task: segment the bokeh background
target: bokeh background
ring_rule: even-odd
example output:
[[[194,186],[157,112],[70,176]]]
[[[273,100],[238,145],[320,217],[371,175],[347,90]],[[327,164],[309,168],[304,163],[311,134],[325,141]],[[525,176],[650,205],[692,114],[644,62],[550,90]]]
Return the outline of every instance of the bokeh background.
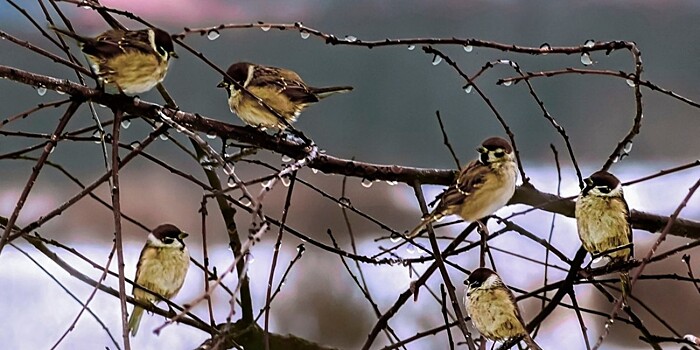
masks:
[[[175,34],[185,28],[260,21],[287,23],[300,22],[341,38],[348,34],[364,40],[418,37],[476,38],[526,46],[577,46],[588,40],[634,40],[643,52],[644,78],[693,99],[700,97],[697,34],[700,30],[700,3],[693,1],[418,1],[164,1],[121,1],[103,1],[104,5],[128,10]],[[441,111],[450,140],[462,162],[469,161],[482,138],[504,133],[482,99],[461,89],[464,83],[445,62],[437,65],[419,48],[393,47],[371,49],[328,45],[313,36],[304,41],[296,31],[226,30],[215,41],[195,34],[184,39],[222,68],[241,60],[295,69],[311,86],[353,85],[353,93],[334,97],[308,109],[295,125],[331,155],[370,162],[453,169],[455,165],[444,145],[434,111]],[[358,348],[377,319],[336,256],[307,245],[307,252],[290,274],[272,308],[271,329],[346,349]],[[599,168],[632,124],[634,100],[631,88],[620,78],[569,75],[532,81],[548,110],[567,131],[585,176]],[[6,248],[0,257],[0,307],[4,316],[0,338],[3,349],[49,349],[81,308],[17,249]],[[562,195],[574,195],[579,190],[561,138],[546,121],[524,85],[496,86],[495,81],[515,74],[506,66],[492,69],[477,82],[515,132],[527,174],[541,191],[556,192],[556,173],[550,143],[559,149],[563,166]],[[644,123],[630,155],[612,169],[624,182],[699,158],[698,109],[644,88]],[[120,173],[123,211],[150,227],[169,221],[194,234],[189,242],[193,256],[202,260],[199,207],[203,191],[144,160],[135,160]],[[241,125],[227,108],[224,91],[214,88],[221,76],[181,48],[164,83],[182,109]],[[61,241],[99,262],[105,261],[113,239],[112,212],[86,199],[38,230],[42,235]],[[347,196],[355,207],[399,230],[409,230],[421,217],[410,187],[377,183],[367,190],[358,179],[348,179]],[[642,281],[634,292],[680,333],[698,333],[698,293],[691,285],[670,281]],[[297,186],[288,224],[316,239],[330,242],[325,232],[329,228],[349,250],[347,232],[340,208],[311,190]],[[700,172],[693,169],[625,188],[630,207],[669,216]],[[443,47],[465,72],[473,73],[490,60],[511,59],[528,72],[583,66],[578,55],[527,56],[477,48],[468,53],[458,47]],[[32,222],[80,190],[55,170],[45,169],[20,216],[19,224]],[[105,170],[99,144],[62,142],[50,158],[89,183]],[[147,331],[163,323],[162,317],[144,317],[141,334],[133,340],[135,348],[192,349],[208,336],[185,326],[170,326],[159,337]],[[389,324],[404,338],[442,323],[440,308],[423,291],[418,302],[405,305]],[[362,267],[381,311],[385,311],[413,278],[403,266]],[[574,312],[559,309],[544,323],[537,340],[546,348],[584,349]],[[0,64],[73,80],[74,73],[3,39],[0,43]],[[51,91],[41,97],[31,87],[0,79],[0,118],[5,118],[38,104],[63,98]],[[9,217],[34,163],[4,160],[0,164],[0,215]],[[542,285],[542,266],[495,253],[498,269],[509,284],[529,291]],[[256,311],[263,307],[274,236],[272,232],[254,247],[250,275]],[[85,315],[59,348],[114,348],[108,337],[92,317]],[[0,3],[0,29],[57,52],[15,9],[5,2]],[[221,219],[213,205],[207,221],[212,262],[222,270],[231,260]],[[391,242],[373,240],[385,234],[375,225],[351,214],[352,229],[359,237],[359,252],[370,256]],[[159,141],[150,151],[173,166],[204,179],[200,166],[167,142]],[[108,28],[95,12],[67,4],[60,4],[80,33],[97,34]],[[557,216],[553,236],[555,245],[571,257],[578,247],[574,220]],[[494,246],[541,260],[545,253],[536,245],[512,233],[492,241]],[[17,243],[83,300],[92,290],[69,276],[24,243]],[[52,132],[59,112],[51,109],[10,125],[7,130]],[[119,313],[118,300],[101,294],[90,305],[118,338]],[[127,275],[132,276],[146,232],[125,222]],[[594,68],[632,71],[632,57],[625,51],[593,54]],[[617,323],[604,348],[645,348],[634,329]],[[316,174],[305,168],[299,176],[339,198],[343,177]],[[551,214],[536,212],[515,220],[542,237],[548,236]],[[202,293],[202,275],[193,268],[176,302],[184,303]],[[577,287],[581,305],[608,312],[611,306],[589,287]],[[279,218],[286,189],[280,185],[266,197],[265,212]],[[679,257],[649,267],[647,273],[687,273]],[[125,143],[139,139],[152,129],[138,119],[122,133]],[[0,136],[0,155],[35,143],[31,140]],[[446,348],[446,335],[442,333],[411,344],[410,349]],[[292,259],[301,240],[285,235],[279,268]],[[652,334],[671,335],[659,322],[637,306]],[[637,255],[645,254],[655,235],[636,231]],[[236,170],[247,180],[265,173],[259,166],[239,165]],[[479,263],[475,254],[464,254],[450,260],[471,270]],[[93,124],[84,107],[69,125],[71,130]],[[682,217],[700,221],[700,200],[692,199]],[[585,316],[592,340],[599,334],[604,318]],[[38,3],[21,0],[17,2],[45,26]],[[529,300],[520,304],[527,321],[539,311],[539,301]],[[215,294],[219,321],[228,313],[225,295]],[[461,296],[463,275],[453,269],[450,273]],[[280,166],[280,155],[261,153],[259,158]],[[60,254],[94,277],[100,272]],[[688,241],[673,237],[662,245],[662,250]],[[161,103],[157,92],[148,92],[140,98]],[[498,212],[503,215],[526,208],[513,205]],[[441,279],[435,274],[428,285],[436,291]],[[401,256],[420,256],[414,249],[402,249]],[[250,218],[238,215],[239,227],[245,228]],[[441,187],[425,186],[431,199]],[[562,277],[564,273],[551,269],[550,281]],[[97,109],[103,119],[112,118],[108,110]],[[194,310],[204,319],[207,311],[202,305]],[[97,192],[108,201],[106,185]],[[449,236],[464,225],[442,231]],[[380,336],[374,348],[388,342]]]

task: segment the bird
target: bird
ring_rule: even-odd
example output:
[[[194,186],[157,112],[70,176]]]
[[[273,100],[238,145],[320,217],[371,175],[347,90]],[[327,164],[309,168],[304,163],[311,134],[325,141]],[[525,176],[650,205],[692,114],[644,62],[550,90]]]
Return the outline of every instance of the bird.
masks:
[[[245,123],[254,127],[285,129],[287,125],[295,122],[299,115],[306,107],[334,94],[348,92],[354,89],[350,86],[324,87],[320,88],[308,86],[297,73],[288,69],[262,65],[248,62],[238,62],[232,64],[227,70],[223,80],[216,86],[227,91],[229,108]],[[278,113],[285,121],[284,123],[273,113],[258,101],[255,97],[263,101],[266,105]],[[244,92],[241,88],[245,88],[249,93]]]
[[[629,208],[623,194],[622,185],[619,179],[607,171],[597,171],[584,180],[585,186],[580,193],[576,202],[575,211],[578,233],[584,249],[595,256],[603,255],[610,258],[611,262],[626,261],[633,256],[633,241]],[[622,295],[625,300],[630,290],[630,277],[627,271],[620,272]]]
[[[183,240],[189,235],[172,224],[162,224],[149,233],[147,240],[141,252],[138,262],[134,281],[133,296],[136,300],[144,302],[157,303],[163,298],[170,299],[176,295],[183,285],[189,266],[189,252]],[[128,326],[132,336],[136,335],[144,309],[136,305],[129,319]],[[149,290],[147,291],[138,287],[138,285]],[[151,291],[159,295],[153,295]]]
[[[487,268],[478,268],[473,271],[464,283],[467,287],[464,303],[474,326],[483,336],[492,341],[507,341],[521,338],[531,350],[541,350],[540,346],[533,340],[526,329],[515,299],[513,293],[503,282],[497,273]]]
[[[467,221],[474,222],[491,215],[508,203],[514,193],[518,174],[518,169],[512,147],[509,142],[500,137],[490,137],[483,141],[481,146],[477,148],[478,158],[470,162],[457,176],[455,180],[438,198],[438,202],[434,210],[427,216],[422,219],[421,223],[410,232],[407,237],[411,238],[415,236],[425,227],[429,224],[439,220],[445,216],[455,214]]]
[[[139,30],[131,30],[111,29],[93,38],[82,36],[66,30],[51,26],[54,31],[77,41],[81,50],[86,56],[92,69],[105,86],[115,86],[118,91],[130,95],[142,93],[150,90],[165,79],[170,59],[178,57],[174,50],[173,40],[167,32],[157,28],[151,28]]]

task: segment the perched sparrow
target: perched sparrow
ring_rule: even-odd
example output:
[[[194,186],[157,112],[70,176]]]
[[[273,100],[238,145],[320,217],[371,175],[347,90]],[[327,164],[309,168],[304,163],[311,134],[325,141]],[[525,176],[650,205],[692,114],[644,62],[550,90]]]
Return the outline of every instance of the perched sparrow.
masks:
[[[579,236],[583,246],[588,252],[594,255],[601,255],[610,257],[614,261],[625,261],[633,255],[632,232],[629,220],[629,208],[624,198],[621,183],[615,176],[605,171],[598,171],[583,181],[587,184],[578,197],[576,204],[575,213]],[[623,298],[628,295],[630,283],[629,275],[627,271],[620,273]]]
[[[458,175],[454,183],[439,196],[439,202],[431,214],[424,218],[420,224],[409,233],[408,238],[414,237],[427,225],[448,215],[457,214],[466,221],[473,222],[491,215],[496,211],[506,205],[514,193],[517,177],[517,166],[514,160],[513,150],[509,142],[499,137],[491,137],[482,142],[481,147],[477,148],[479,155],[478,159],[471,161]]]
[[[256,127],[267,127],[283,129],[287,126],[252,96],[240,90],[240,85],[256,96],[277,112],[290,124],[294,122],[305,107],[333,94],[351,91],[353,88],[349,86],[319,88],[307,86],[298,74],[288,69],[266,66],[245,62],[231,64],[226,73],[233,81],[226,77],[216,86],[226,89],[229,97],[228,102],[230,109],[247,124]],[[239,83],[238,87],[234,82]]]
[[[495,272],[487,268],[477,268],[464,283],[467,287],[464,303],[472,322],[477,330],[485,337],[494,341],[505,341],[520,338],[533,350],[541,350],[526,330],[515,299],[512,293]]]
[[[105,85],[114,85],[120,91],[127,94],[136,94],[145,92],[150,90],[164,79],[168,68],[169,58],[178,57],[174,51],[173,41],[169,34],[161,29],[153,28],[132,31],[112,29],[105,32],[94,38],[84,37],[62,29],[50,27],[55,31],[78,41],[81,49],[88,59],[93,70],[102,80]]]
[[[182,287],[189,265],[189,253],[182,239],[189,235],[171,224],[163,224],[154,229],[148,236],[147,242],[141,252],[136,271],[135,283],[167,299],[174,297]],[[155,303],[160,302],[161,298],[134,285],[133,294],[134,298],[141,301]],[[136,305],[129,320],[129,328],[133,337],[137,334],[138,328],[144,309]]]

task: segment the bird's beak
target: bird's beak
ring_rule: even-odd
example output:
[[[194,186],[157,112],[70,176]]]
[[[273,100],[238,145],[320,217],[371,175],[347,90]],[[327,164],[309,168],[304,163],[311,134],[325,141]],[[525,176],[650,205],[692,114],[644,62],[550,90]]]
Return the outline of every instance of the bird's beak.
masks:
[[[482,154],[487,153],[488,151],[485,147],[481,146],[476,149],[476,151]]]
[[[178,58],[180,57],[174,52],[172,52],[171,51],[170,56],[177,59]]]
[[[227,85],[225,81],[222,81],[218,83],[217,88],[226,88]]]
[[[185,232],[181,232],[179,236],[180,239],[183,239],[189,236],[189,234]]]
[[[469,284],[468,280],[464,280],[463,283],[464,285],[469,286]]]

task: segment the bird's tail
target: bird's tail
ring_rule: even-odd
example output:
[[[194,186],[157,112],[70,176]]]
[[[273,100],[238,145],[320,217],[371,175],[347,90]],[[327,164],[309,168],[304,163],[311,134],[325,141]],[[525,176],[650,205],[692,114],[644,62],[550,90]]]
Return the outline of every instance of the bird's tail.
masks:
[[[138,330],[138,329],[144,310],[143,308],[136,306],[135,306],[133,311],[129,319],[128,324],[128,328],[130,331],[132,337],[136,335]]]
[[[64,29],[58,28],[52,25],[49,25],[49,29],[50,29],[60,34],[71,38],[75,40],[79,43],[84,43],[88,41],[88,38],[81,36],[69,31]]]
[[[443,216],[439,216],[435,213],[433,213],[428,216],[423,218],[419,225],[412,230],[407,236],[407,238],[412,238],[418,235],[422,229],[423,229],[429,224],[435,221],[441,219],[439,218]]]
[[[349,86],[338,86],[340,87],[336,87],[310,88],[311,92],[315,95],[320,99],[322,99],[331,95],[339,93],[343,93],[348,92],[353,90],[353,87]]]
[[[527,335],[523,338],[523,340],[531,350],[542,350],[542,349],[532,338],[529,334],[525,334]]]
[[[631,291],[631,283],[630,279],[629,272],[625,271],[620,273],[621,286],[623,302],[627,305],[627,298]]]

